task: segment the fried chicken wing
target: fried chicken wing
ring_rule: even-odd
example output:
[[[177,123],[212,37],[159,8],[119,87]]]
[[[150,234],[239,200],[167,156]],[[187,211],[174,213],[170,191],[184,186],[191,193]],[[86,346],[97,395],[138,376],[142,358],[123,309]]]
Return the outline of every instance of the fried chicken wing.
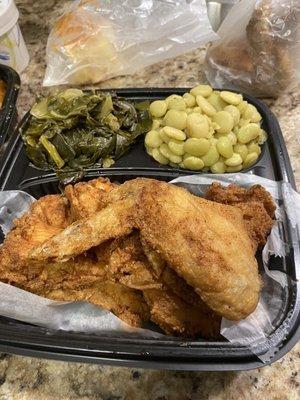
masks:
[[[7,235],[4,245],[0,247],[0,277],[1,281],[15,285],[23,289],[48,298],[67,301],[85,300],[108,309],[128,323],[134,326],[142,326],[143,321],[149,320],[149,309],[141,293],[118,284],[108,281],[104,267],[97,259],[96,254],[92,251],[80,255],[65,262],[39,261],[32,261],[28,262],[27,257],[29,251],[35,246],[44,242],[49,238],[60,232],[69,225],[74,217],[80,218],[82,213],[91,215],[96,206],[97,199],[95,189],[93,193],[95,202],[88,202],[88,195],[92,191],[86,188],[87,184],[83,183],[79,187],[80,199],[76,198],[75,194],[70,198],[74,207],[70,212],[68,200],[62,196],[58,195],[45,196],[32,204],[28,213],[16,221],[14,229]],[[101,178],[99,182],[92,182],[91,189],[97,188],[99,204],[102,200],[101,194],[107,191],[108,183]],[[103,184],[107,186],[103,191]],[[85,205],[85,201],[91,206]]]
[[[212,312],[204,318],[201,310],[196,306],[189,305],[169,290],[155,289],[148,289],[143,292],[147,302],[150,307],[151,320],[159,325],[167,334],[174,335],[179,335],[187,337],[194,337],[200,334],[207,338],[214,338],[218,337],[220,330],[220,325],[221,319]]]
[[[273,225],[276,207],[269,192],[267,192],[261,185],[255,185],[248,189],[242,188],[232,184],[226,187],[220,184],[215,182],[208,189],[206,193],[206,198],[213,201],[225,204],[235,205],[242,212],[243,220],[249,235],[254,243],[255,248],[263,246],[266,242],[267,237]]]
[[[80,182],[74,185],[70,185],[66,186],[65,191],[65,195],[69,202],[70,206],[70,214],[73,221],[86,217],[102,209],[106,204],[105,197],[105,193],[109,192],[117,185],[109,181],[108,179],[102,177],[86,182]]]
[[[127,235],[135,229],[139,230],[141,237],[156,251],[178,275],[187,282],[210,308],[220,315],[230,319],[236,320],[247,317],[257,306],[261,285],[255,253],[255,247],[244,222],[243,214],[238,206],[225,205],[196,197],[189,193],[185,189],[154,180],[138,178],[127,182],[108,193],[110,201],[107,207],[90,217],[77,222],[32,251],[30,255],[30,259],[43,260],[52,259],[60,261],[77,255],[112,238]]]

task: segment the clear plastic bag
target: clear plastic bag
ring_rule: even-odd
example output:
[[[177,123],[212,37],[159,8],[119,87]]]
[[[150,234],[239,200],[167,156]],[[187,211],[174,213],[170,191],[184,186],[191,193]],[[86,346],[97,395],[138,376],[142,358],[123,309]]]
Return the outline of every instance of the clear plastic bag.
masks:
[[[276,97],[281,91],[295,87],[300,81],[300,0],[243,0],[232,8],[217,33],[221,37],[207,52],[204,69],[208,80],[214,87],[224,87],[250,93],[257,96],[267,96]]]
[[[119,75],[131,74],[144,67],[157,62],[192,50],[219,37],[212,30],[207,14],[205,0],[112,0],[108,1],[92,0],[82,0],[73,3],[64,15],[57,20],[49,35],[46,52],[47,66],[44,82],[44,86],[49,86],[63,84],[82,84],[95,83]]]

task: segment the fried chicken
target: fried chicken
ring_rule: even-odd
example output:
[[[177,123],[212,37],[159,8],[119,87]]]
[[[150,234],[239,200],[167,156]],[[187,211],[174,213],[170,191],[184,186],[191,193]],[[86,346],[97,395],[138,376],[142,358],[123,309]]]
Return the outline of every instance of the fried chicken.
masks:
[[[129,235],[134,230],[138,230],[142,239],[146,241],[178,276],[185,280],[211,309],[220,315],[233,320],[243,319],[254,310],[258,302],[261,285],[255,253],[257,244],[249,233],[243,218],[243,213],[238,205],[225,205],[196,197],[184,189],[159,181],[140,178],[127,182],[107,193],[107,206],[89,217],[74,223],[30,252],[29,260],[51,260],[60,261],[67,260],[109,240]]]
[[[234,205],[241,210],[246,228],[254,244],[254,248],[261,247],[266,243],[266,239],[273,225],[273,221],[276,207],[270,194],[261,185],[255,185],[247,189],[231,184],[226,187],[216,182],[207,189],[205,196],[208,199],[220,203]]]
[[[73,201],[71,209],[66,198],[59,195],[46,196],[34,202],[27,213],[15,222],[15,226],[7,236],[3,245],[0,249],[0,278],[3,282],[12,284],[21,288],[51,299],[68,301],[85,300],[110,310],[129,324],[133,326],[142,326],[143,322],[149,319],[149,310],[142,295],[137,290],[133,290],[107,280],[104,267],[97,259],[96,254],[92,251],[87,252],[65,262],[39,261],[32,261],[28,262],[27,257],[29,251],[34,247],[50,238],[61,231],[71,223],[74,217],[79,218],[83,213],[87,215],[90,211],[88,203],[94,211],[97,201],[85,203],[91,192],[90,188],[97,187],[99,200],[101,203],[100,191],[107,191],[108,181],[100,178],[88,184],[81,183],[79,189],[76,184],[73,191],[80,194],[80,201],[75,202],[75,196],[71,197]],[[96,197],[96,191],[92,192]]]

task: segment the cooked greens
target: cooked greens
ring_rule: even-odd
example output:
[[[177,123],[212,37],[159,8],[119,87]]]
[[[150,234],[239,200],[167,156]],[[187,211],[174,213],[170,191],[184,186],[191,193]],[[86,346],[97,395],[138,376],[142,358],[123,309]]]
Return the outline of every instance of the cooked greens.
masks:
[[[134,104],[110,92],[84,92],[78,89],[68,89],[60,93],[48,97],[40,98],[30,111],[30,117],[21,134],[26,147],[27,155],[35,166],[45,170],[54,169],[64,183],[73,181],[82,176],[87,168],[95,165],[109,167],[114,161],[122,156],[135,142],[138,136],[148,131],[151,126],[151,118],[148,111],[148,104]]]

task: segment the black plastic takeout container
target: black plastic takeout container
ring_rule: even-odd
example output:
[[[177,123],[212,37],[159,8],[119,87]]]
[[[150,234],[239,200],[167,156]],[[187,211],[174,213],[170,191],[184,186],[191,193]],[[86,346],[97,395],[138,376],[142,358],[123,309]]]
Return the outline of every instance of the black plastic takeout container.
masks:
[[[111,335],[53,331],[6,318],[0,316],[0,351],[70,361],[75,361],[148,368],[182,370],[246,370],[264,366],[277,360],[289,351],[300,337],[300,298],[299,275],[300,255],[299,240],[285,258],[271,258],[270,269],[277,269],[286,272],[290,278],[285,293],[285,304],[278,319],[276,328],[264,342],[253,347],[256,354],[263,355],[270,346],[274,349],[274,356],[264,364],[247,346],[236,345],[225,341],[187,340],[183,341],[177,338],[163,339],[149,339],[125,338],[115,333]],[[52,172],[40,171],[29,164],[18,130],[10,138],[5,154],[0,162],[0,190],[18,189],[23,190],[38,198],[47,194],[59,192],[57,178]],[[257,107],[263,118],[263,126],[269,135],[268,141],[264,144],[262,154],[257,163],[247,171],[272,180],[288,182],[295,188],[294,180],[288,156],[278,122],[267,106],[252,97],[244,95],[245,99]],[[146,154],[143,147],[143,138],[140,139],[137,145],[111,168],[107,169],[92,168],[88,170],[85,179],[89,179],[101,176],[108,177],[112,180],[122,182],[140,176],[169,181],[181,175],[186,175],[192,172],[159,165]],[[116,89],[117,94],[131,100],[139,101],[160,99],[174,93],[183,94],[187,89]],[[291,226],[286,222],[286,240],[289,242]],[[283,338],[278,334],[287,323],[289,327]],[[19,129],[23,128],[28,118],[28,114],[20,123]]]
[[[4,81],[6,85],[6,91],[3,104],[0,108],[0,156],[3,151],[3,145],[8,138],[10,133],[14,131],[15,126],[17,122],[17,112],[16,103],[18,95],[20,84],[20,80],[19,76],[16,71],[11,68],[4,65],[0,64],[0,80]]]

